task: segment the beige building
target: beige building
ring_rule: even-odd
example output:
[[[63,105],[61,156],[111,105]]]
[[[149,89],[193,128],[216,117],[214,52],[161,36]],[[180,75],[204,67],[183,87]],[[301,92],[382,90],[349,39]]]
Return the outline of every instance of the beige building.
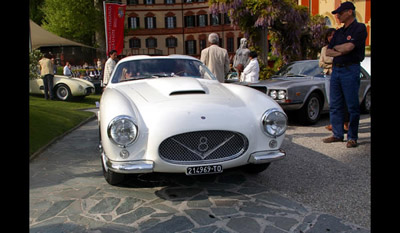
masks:
[[[239,30],[230,25],[229,17],[225,15],[212,16],[209,11],[208,0],[122,0],[121,2],[126,5],[124,48],[122,55],[133,55],[144,54],[155,55],[184,54],[193,56],[199,58],[202,50],[208,46],[208,35],[213,32],[217,33],[220,37],[220,46],[227,49],[230,56],[234,55],[244,34]],[[328,26],[336,28],[342,27],[335,16],[330,13],[345,1],[337,0],[295,0],[300,5],[309,7],[311,15],[319,14],[324,17]],[[356,7],[356,15],[358,21],[366,24],[368,33],[366,44],[368,47],[371,43],[371,0],[352,0]]]
[[[208,35],[213,32],[217,33],[220,37],[220,46],[227,49],[230,56],[234,54],[239,45],[239,41],[243,37],[243,33],[231,26],[227,15],[212,16],[209,11],[208,0],[124,0],[121,2],[127,4],[126,11],[126,29],[123,55],[152,54],[164,55],[175,54],[184,54],[193,56],[199,58],[202,50],[208,46]]]

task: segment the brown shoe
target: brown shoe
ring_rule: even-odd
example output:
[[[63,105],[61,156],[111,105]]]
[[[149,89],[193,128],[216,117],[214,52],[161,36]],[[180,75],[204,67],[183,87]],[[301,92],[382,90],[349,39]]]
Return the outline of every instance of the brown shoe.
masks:
[[[349,129],[349,122],[344,122],[344,133],[347,133]]]
[[[344,142],[342,141],[344,140],[339,138],[333,136],[323,139],[323,142],[326,143],[340,142]]]
[[[332,131],[332,125],[331,124],[327,126],[325,126],[325,129],[329,130],[327,131]]]
[[[353,148],[358,146],[357,142],[354,140],[348,140],[346,146],[348,148]]]

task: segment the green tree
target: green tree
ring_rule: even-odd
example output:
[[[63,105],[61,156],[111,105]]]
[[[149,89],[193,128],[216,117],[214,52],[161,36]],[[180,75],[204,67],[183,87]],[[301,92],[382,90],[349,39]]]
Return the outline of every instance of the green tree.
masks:
[[[41,10],[44,14],[42,27],[51,32],[62,37],[76,41],[93,47],[95,43],[94,38],[95,31],[99,29],[102,25],[102,15],[100,11],[95,9],[95,6],[93,0],[45,0],[45,1]]]
[[[29,78],[32,79],[36,79],[40,78],[39,60],[43,57],[43,54],[39,51],[41,50],[34,50],[29,53]]]

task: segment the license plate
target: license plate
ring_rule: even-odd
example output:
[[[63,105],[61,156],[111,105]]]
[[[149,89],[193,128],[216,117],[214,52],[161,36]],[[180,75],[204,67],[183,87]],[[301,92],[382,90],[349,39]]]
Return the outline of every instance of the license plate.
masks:
[[[192,167],[188,167],[187,166],[186,175],[196,175],[209,174],[218,173],[222,173],[223,171],[222,165],[208,165],[204,166],[198,166]]]

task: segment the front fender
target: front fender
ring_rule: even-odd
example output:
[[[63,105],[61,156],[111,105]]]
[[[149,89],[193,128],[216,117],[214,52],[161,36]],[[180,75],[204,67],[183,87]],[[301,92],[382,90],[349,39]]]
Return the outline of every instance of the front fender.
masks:
[[[143,159],[147,142],[148,130],[139,113],[139,112],[133,102],[126,96],[121,92],[114,88],[107,88],[104,92],[102,96],[100,101],[99,114],[98,118],[100,122],[99,123],[102,145],[104,151],[108,158],[114,161],[119,161],[123,160],[119,155],[124,149],[129,151],[130,155],[135,156],[130,158],[132,160],[138,160]],[[122,115],[127,115],[132,117],[134,121],[138,128],[138,136],[137,140],[126,148],[122,148],[112,143],[108,136],[107,131],[108,126],[111,121],[116,117]]]

